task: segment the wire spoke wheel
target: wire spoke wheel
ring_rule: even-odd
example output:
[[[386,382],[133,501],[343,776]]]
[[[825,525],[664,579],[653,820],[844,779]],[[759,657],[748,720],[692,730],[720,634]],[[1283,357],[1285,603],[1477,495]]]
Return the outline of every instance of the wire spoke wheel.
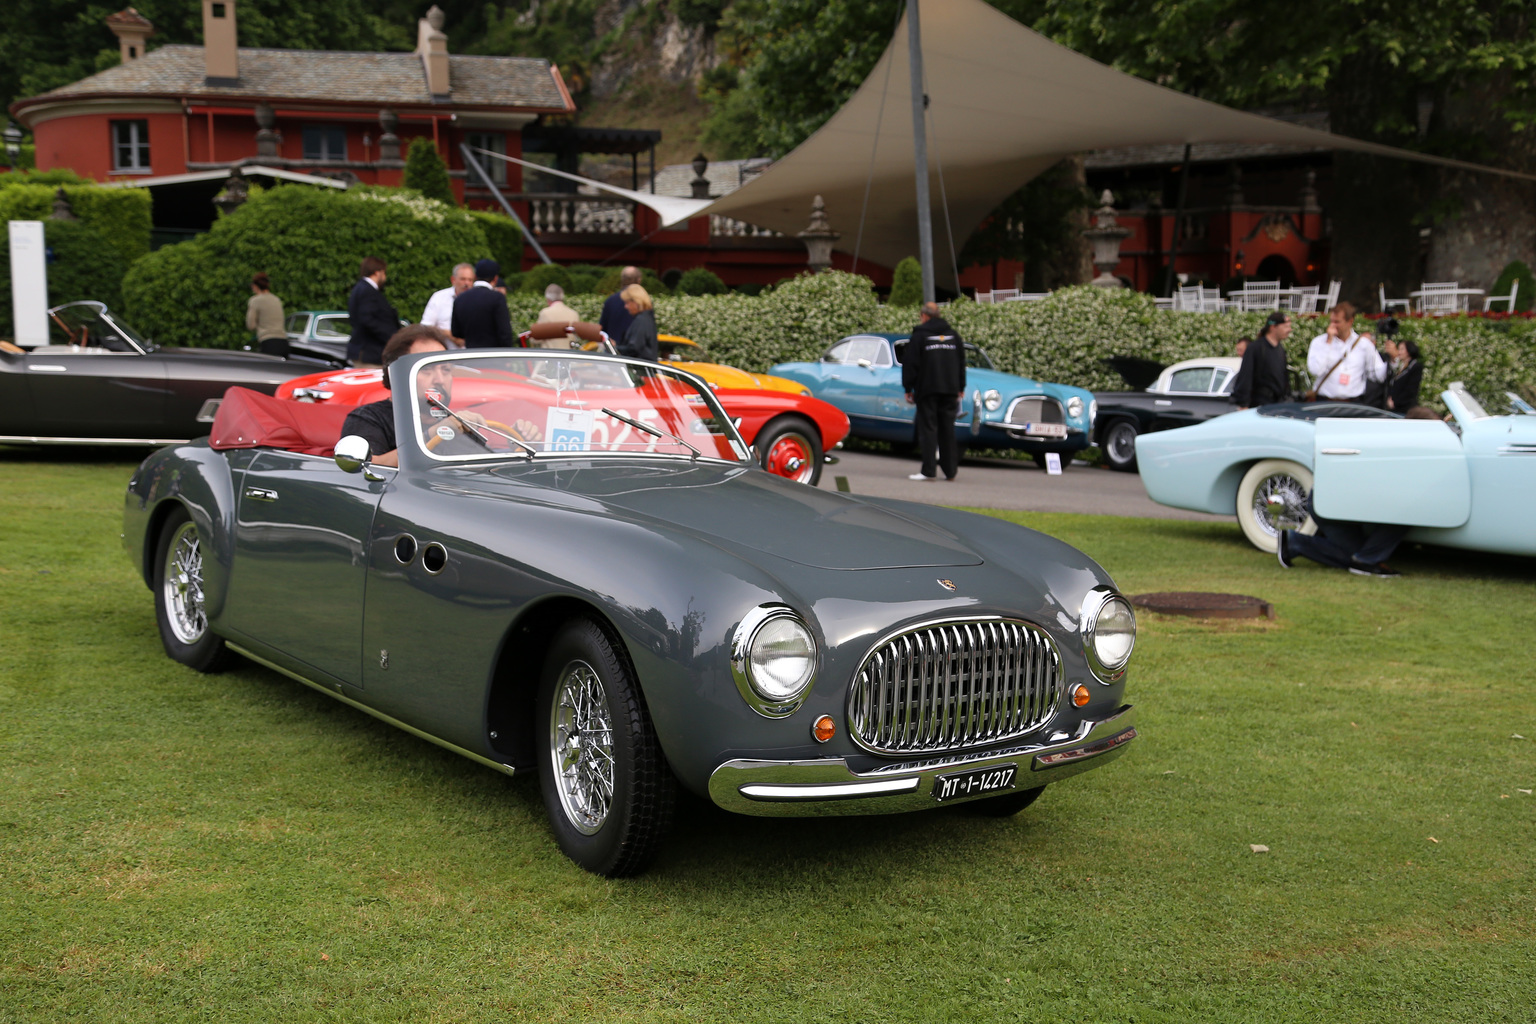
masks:
[[[216,672],[225,665],[230,655],[223,639],[210,628],[204,576],[206,546],[204,539],[184,509],[177,509],[161,528],[152,565],[153,570],[152,591],[156,597],[156,619],[163,646],[170,657],[201,672]]]
[[[540,788],[554,837],[567,856],[586,870],[611,878],[637,874],[655,857],[670,823],[676,783],[663,754],[632,667],[616,637],[591,619],[575,618],[558,629],[544,659],[535,720],[546,724],[547,752],[539,758]]]
[[[594,835],[607,820],[614,800],[614,731],[602,682],[595,670],[582,660],[568,664],[557,683],[550,730],[550,751],[555,783],[563,810],[572,826],[584,835]]]
[[[1258,549],[1272,553],[1278,548],[1278,533],[1284,530],[1296,530],[1305,534],[1313,534],[1317,526],[1308,513],[1307,502],[1314,482],[1311,471],[1298,463],[1282,459],[1265,459],[1251,466],[1239,484],[1236,500],[1236,515],[1246,537]]]
[[[164,595],[169,615],[168,625],[178,640],[190,646],[201,639],[207,629],[207,619],[204,607],[201,544],[193,524],[188,522],[181,525],[172,536],[163,576]]]

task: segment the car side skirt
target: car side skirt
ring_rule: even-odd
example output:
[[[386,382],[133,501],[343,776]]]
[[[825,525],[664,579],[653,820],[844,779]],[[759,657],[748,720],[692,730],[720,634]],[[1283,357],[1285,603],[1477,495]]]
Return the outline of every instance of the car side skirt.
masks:
[[[160,446],[189,443],[190,438],[132,438],[110,437],[75,437],[12,435],[0,435],[0,443],[15,443],[73,445],[148,446]]]
[[[488,767],[510,776],[515,774],[515,767],[491,759],[424,731],[345,695],[337,686],[329,686],[316,682],[261,656],[238,644],[225,640],[228,648],[254,662],[288,677],[321,693],[415,736]]]
[[[1016,763],[1019,769],[1015,792],[1053,783],[1102,765],[1120,756],[1136,735],[1133,706],[1126,705],[1104,720],[1084,722],[1073,736],[1059,742],[1026,744],[1006,749],[878,767],[874,771],[855,772],[844,758],[785,761],[740,759],[724,762],[710,775],[709,795],[716,805],[733,812],[757,816],[839,816],[898,813],[936,807],[933,791],[938,776]],[[945,801],[945,805],[1002,795],[993,793]]]

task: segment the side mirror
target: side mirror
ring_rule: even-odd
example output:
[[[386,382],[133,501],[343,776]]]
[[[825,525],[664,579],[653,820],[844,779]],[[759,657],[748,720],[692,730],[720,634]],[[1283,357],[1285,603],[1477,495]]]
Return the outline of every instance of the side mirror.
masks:
[[[857,359],[857,365],[862,368],[868,369],[871,368],[872,364],[870,360],[865,358]]]
[[[363,436],[353,434],[345,436],[339,440],[334,450],[334,456],[337,467],[347,473],[357,473],[370,463],[371,455],[369,444]]]

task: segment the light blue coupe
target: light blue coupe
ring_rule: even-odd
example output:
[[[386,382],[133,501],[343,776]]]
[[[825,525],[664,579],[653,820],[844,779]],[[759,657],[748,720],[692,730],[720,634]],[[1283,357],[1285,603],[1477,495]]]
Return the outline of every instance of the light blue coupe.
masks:
[[[1064,466],[1072,453],[1091,446],[1095,402],[1091,391],[1076,387],[1044,382],[998,372],[982,348],[966,343],[967,387],[956,422],[956,438],[961,447],[1016,448],[1031,452],[1041,465],[1047,452],[1061,453]],[[849,416],[853,436],[902,444],[915,442],[915,407],[906,402],[901,377],[901,356],[909,336],[902,334],[864,334],[846,337],[832,346],[818,361],[776,364],[769,372],[804,384],[815,396],[839,408]]]
[[[1204,512],[1236,514],[1247,538],[1262,550],[1273,552],[1280,529],[1315,530],[1306,513],[1306,497],[1316,487],[1316,513],[1330,519],[1412,526],[1408,539],[1451,547],[1536,556],[1536,410],[1513,393],[1504,396],[1513,413],[1494,416],[1458,382],[1442,395],[1452,420],[1411,420],[1371,408],[1326,402],[1280,404],[1230,414],[1193,426],[1138,437],[1136,449],[1140,474],[1150,496],[1161,504]]]

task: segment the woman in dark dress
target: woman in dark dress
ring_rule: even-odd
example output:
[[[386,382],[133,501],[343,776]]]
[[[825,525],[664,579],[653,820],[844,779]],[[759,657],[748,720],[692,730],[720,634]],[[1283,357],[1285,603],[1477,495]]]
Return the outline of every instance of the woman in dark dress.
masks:
[[[1414,341],[1388,339],[1389,355],[1391,362],[1387,384],[1387,409],[1403,414],[1419,404],[1419,395],[1423,373],[1423,366],[1419,358],[1419,348]]]
[[[659,355],[659,342],[652,301],[647,291],[640,284],[631,284],[619,292],[625,308],[634,318],[616,345],[616,350],[619,355],[656,362]]]

